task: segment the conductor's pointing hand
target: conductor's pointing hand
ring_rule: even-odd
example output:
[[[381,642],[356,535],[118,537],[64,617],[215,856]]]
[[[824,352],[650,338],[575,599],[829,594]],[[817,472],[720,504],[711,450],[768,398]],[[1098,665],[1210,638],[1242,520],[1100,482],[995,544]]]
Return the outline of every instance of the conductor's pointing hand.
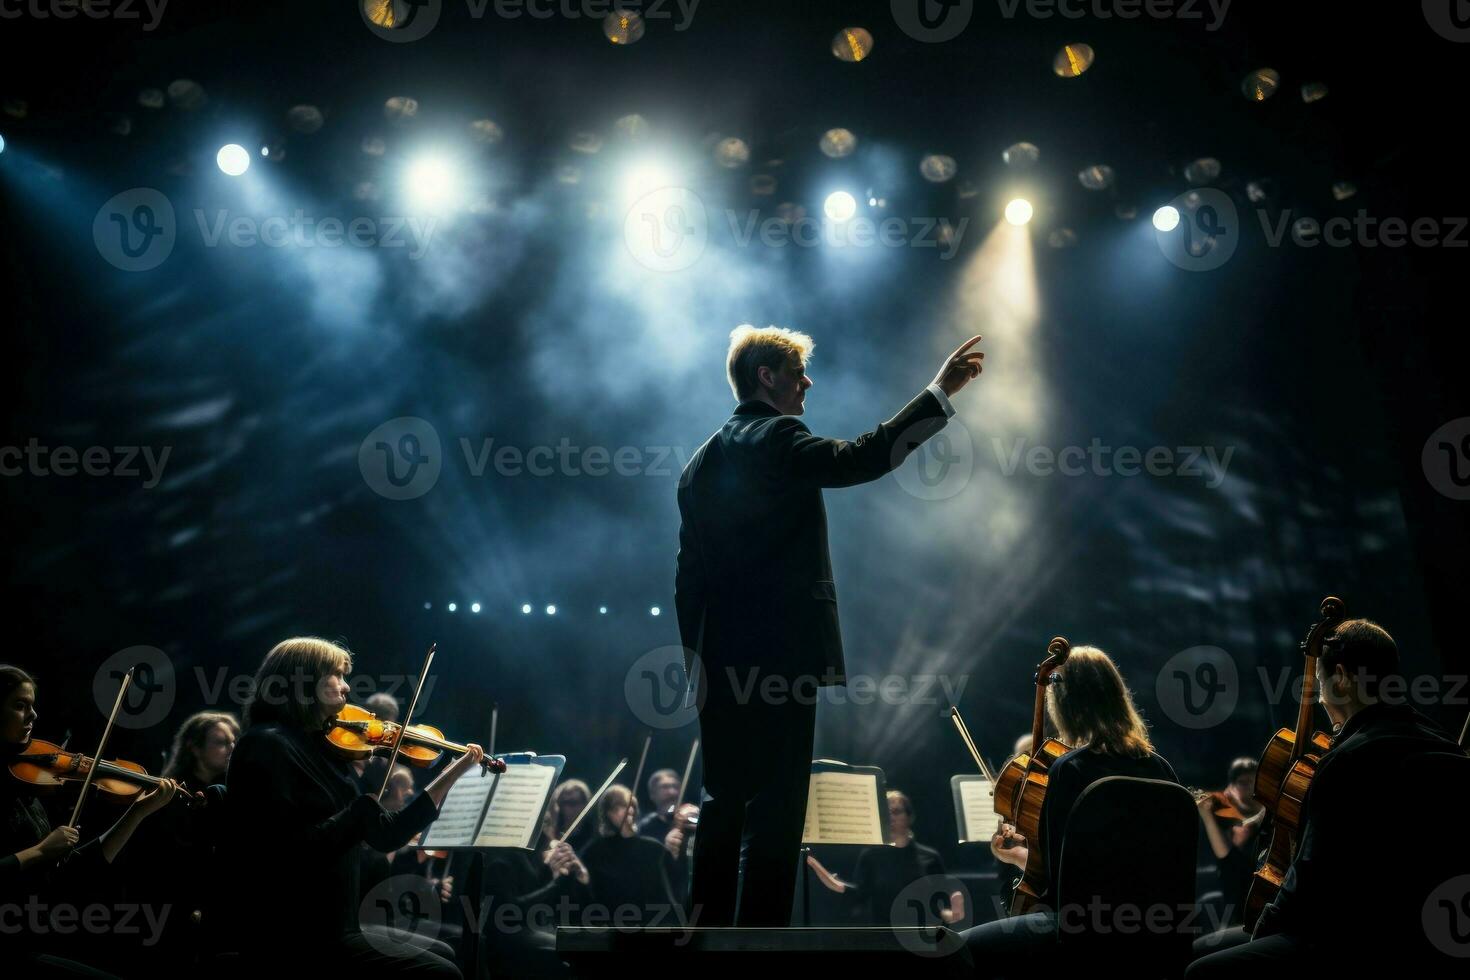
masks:
[[[933,381],[951,398],[962,389],[967,383],[980,375],[983,365],[984,353],[970,350],[983,338],[978,334],[965,342],[948,357]]]

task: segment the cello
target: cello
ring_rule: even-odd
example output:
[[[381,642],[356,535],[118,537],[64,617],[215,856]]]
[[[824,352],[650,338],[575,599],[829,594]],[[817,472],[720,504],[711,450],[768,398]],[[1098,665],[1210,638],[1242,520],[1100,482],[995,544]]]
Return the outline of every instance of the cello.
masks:
[[[1329,596],[1322,600],[1319,619],[1311,628],[1301,647],[1304,658],[1304,671],[1297,722],[1294,729],[1280,728],[1265,746],[1259,763],[1255,785],[1255,797],[1266,807],[1275,822],[1265,862],[1255,874],[1247,898],[1243,920],[1248,930],[1253,930],[1263,909],[1278,893],[1293,859],[1302,827],[1305,798],[1322,756],[1332,747],[1332,737],[1321,731],[1313,731],[1313,713],[1316,701],[1316,667],[1326,633],[1345,618],[1345,606],[1340,598]]]
[[[1041,811],[1049,781],[1049,768],[1071,748],[1058,739],[1044,737],[1045,703],[1046,688],[1071,652],[1071,644],[1064,637],[1054,637],[1047,646],[1047,656],[1036,669],[1032,737],[1032,752],[1020,755],[1008,761],[999,773],[995,782],[995,809],[1004,821],[1013,825],[1028,844],[1028,856],[1022,877],[1015,884],[1008,914],[1019,915],[1031,911],[1046,891],[1047,877],[1045,848],[1040,838]]]

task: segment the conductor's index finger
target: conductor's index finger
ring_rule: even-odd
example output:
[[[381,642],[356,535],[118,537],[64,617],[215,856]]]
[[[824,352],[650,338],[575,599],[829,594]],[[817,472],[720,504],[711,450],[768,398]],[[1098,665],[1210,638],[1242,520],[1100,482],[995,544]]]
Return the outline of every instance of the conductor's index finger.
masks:
[[[982,339],[981,335],[975,335],[959,347],[955,351],[951,356],[956,357],[962,354],[976,343]]]

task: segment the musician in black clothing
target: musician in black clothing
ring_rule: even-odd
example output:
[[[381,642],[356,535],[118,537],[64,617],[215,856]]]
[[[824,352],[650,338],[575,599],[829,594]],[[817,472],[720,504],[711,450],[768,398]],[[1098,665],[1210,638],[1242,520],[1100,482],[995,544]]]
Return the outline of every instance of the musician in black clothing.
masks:
[[[702,910],[705,925],[788,926],[810,773],[817,688],[845,684],[845,670],[822,490],[871,482],[896,469],[915,448],[942,429],[953,412],[948,399],[980,373],[982,353],[968,351],[980,338],[975,336],[946,359],[934,381],[891,419],[852,442],[815,437],[799,417],[812,382],[805,371],[813,340],[793,330],[741,326],[732,332],[726,374],[738,404],[732,416],[694,453],[679,482],[680,538],[675,584],[677,617],[688,672],[701,690],[699,712],[704,760],[704,799],[695,843],[692,902]]]
[[[636,832],[636,801],[629,787],[614,783],[598,801],[597,838],[580,854],[589,874],[594,905],[584,916],[589,926],[679,925],[670,877],[674,870],[674,859],[664,845]]]
[[[895,925],[894,903],[905,888],[927,877],[945,875],[945,870],[939,851],[915,841],[913,834],[914,807],[907,795],[895,788],[886,791],[890,844],[866,848],[859,856],[850,881],[832,873],[814,856],[807,856],[807,862],[823,885],[834,892],[849,896],[860,904],[859,920],[865,924],[880,925]],[[966,912],[963,891],[950,887],[947,907],[938,910],[941,921],[950,926],[964,919]]]
[[[31,741],[36,712],[37,685],[33,677],[17,666],[0,665],[0,854],[0,905],[19,909],[34,904],[42,914],[43,930],[33,930],[28,926],[16,931],[13,922],[4,922],[5,953],[0,959],[6,976],[41,977],[109,977],[107,973],[76,962],[77,911],[94,899],[98,881],[106,877],[142,822],[170,802],[177,792],[176,783],[165,778],[156,788],[142,792],[115,823],[103,833],[79,845],[79,827],[53,826],[45,808],[29,785],[12,776],[8,769],[14,757],[24,752]],[[51,928],[50,915],[60,913],[69,905],[69,927]]]
[[[1198,804],[1201,822],[1211,853],[1215,860],[1217,884],[1222,896],[1222,911],[1226,924],[1233,926],[1241,923],[1249,887],[1259,864],[1258,856],[1263,844],[1270,837],[1262,837],[1262,830],[1270,824],[1267,808],[1254,798],[1254,786],[1258,765],[1256,759],[1243,757],[1235,760],[1228,769],[1228,784],[1223,795],[1227,801],[1243,818],[1227,820],[1215,815],[1216,803],[1212,794],[1204,794]]]
[[[589,872],[569,843],[554,839],[555,817],[549,808],[543,819],[538,851],[534,855],[515,848],[495,849],[486,856],[483,889],[485,927],[481,943],[490,976],[529,977],[568,977],[569,971],[555,951],[555,927],[580,923],[583,909],[592,901]]]
[[[1470,785],[1417,786],[1404,775],[1418,765],[1465,754],[1442,730],[1405,702],[1408,687],[1399,672],[1399,653],[1391,636],[1377,623],[1358,618],[1340,623],[1324,641],[1316,666],[1318,697],[1337,730],[1331,749],[1323,755],[1305,798],[1302,828],[1292,864],[1276,898],[1266,906],[1251,936],[1238,929],[1233,939],[1215,946],[1236,945],[1194,961],[1186,975],[1194,980],[1241,975],[1274,975],[1306,969],[1382,961],[1443,971],[1456,964],[1435,948],[1425,924],[1425,904],[1439,884],[1470,872],[1470,849],[1454,828],[1464,820],[1458,809],[1470,794]],[[1432,844],[1401,862],[1382,859],[1382,840],[1410,826],[1435,835]]]
[[[1079,796],[1092,783],[1107,776],[1125,776],[1179,782],[1171,765],[1154,751],[1151,740],[1121,674],[1106,653],[1095,647],[1075,646],[1047,689],[1047,711],[1061,741],[1074,747],[1052,764],[1040,819],[1041,841],[1028,841],[1004,823],[992,838],[992,852],[998,860],[1024,870],[1031,847],[1043,847],[1048,880],[1041,904],[1053,890],[1068,818]],[[962,933],[982,976],[1010,976],[1040,969],[1044,975],[1047,955],[1054,949],[1057,911],[1045,909],[976,926]]]
[[[364,937],[359,921],[359,843],[385,852],[402,846],[434,820],[452,783],[479,764],[483,751],[473,743],[401,812],[389,813],[371,796],[357,792],[352,766],[335,754],[324,736],[329,722],[346,702],[352,659],[347,649],[319,638],[301,637],[283,641],[270,651],[256,675],[253,693],[245,709],[246,731],[234,751],[228,774],[228,827],[222,849],[224,908],[209,914],[212,927],[226,931],[235,948],[261,966],[280,965],[280,949],[260,940],[257,930],[284,927],[311,938],[305,950],[292,949],[292,971],[351,969],[358,965],[375,974],[458,978],[459,968],[439,955],[407,945],[393,946]]]
[[[564,780],[555,786],[548,801],[548,836],[552,839],[567,842],[579,855],[596,836],[594,820],[584,818],[577,826],[575,831],[568,837],[567,832],[580,813],[585,809],[591,797],[591,791],[586,781],[573,778]]]
[[[662,842],[673,826],[671,810],[680,797],[681,781],[678,773],[671,769],[662,769],[652,773],[647,782],[647,789],[651,803],[650,812],[639,817],[637,825],[638,832],[643,836],[650,837]]]

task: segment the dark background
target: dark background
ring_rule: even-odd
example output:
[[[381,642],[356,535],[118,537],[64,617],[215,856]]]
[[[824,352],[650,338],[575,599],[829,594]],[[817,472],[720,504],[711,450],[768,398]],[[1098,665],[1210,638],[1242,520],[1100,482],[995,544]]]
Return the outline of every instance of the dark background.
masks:
[[[816,432],[853,437],[901,407],[970,328],[964,278],[1012,182],[1000,151],[1020,139],[1040,146],[1031,231],[1040,312],[1024,353],[1035,383],[1005,376],[1020,354],[992,337],[986,376],[956,401],[975,442],[976,478],[946,501],[915,500],[895,479],[826,495],[850,673],[941,674],[964,686],[959,706],[993,763],[1030,724],[1031,672],[1053,634],[1104,647],[1123,667],[1163,753],[1189,782],[1216,787],[1232,757],[1255,754],[1296,709],[1260,683],[1297,663],[1296,645],[1328,592],[1391,629],[1412,675],[1464,675],[1465,504],[1435,491],[1420,459],[1430,432],[1469,413],[1464,382],[1463,248],[1268,247],[1245,183],[1267,180],[1266,216],[1464,216],[1461,144],[1464,48],[1432,31],[1417,4],[1233,3],[1219,31],[1199,21],[1006,18],[983,2],[960,39],[929,45],[904,36],[883,4],[704,1],[684,33],[661,21],[627,49],[607,44],[596,19],[474,19],[453,1],[428,39],[395,45],[371,36],[351,3],[173,2],[155,32],[117,21],[6,19],[0,96],[26,105],[0,118],[0,237],[7,288],[3,445],[170,447],[164,478],[20,476],[2,478],[7,659],[41,678],[39,737],[90,744],[102,728],[94,675],[115,652],[142,644],[163,650],[175,671],[167,720],[117,733],[117,752],[154,766],[178,719],[210,702],[198,675],[249,674],[276,640],[306,632],[345,640],[369,684],[414,674],[430,640],[440,649],[427,717],[457,739],[487,739],[491,702],[501,706],[498,747],[565,753],[568,773],[597,784],[620,756],[636,756],[644,729],[623,696],[627,670],[644,652],[678,642],[672,605],[676,475],[474,477],[456,444],[671,446],[685,458],[729,413],[722,352],[734,324],[787,324],[817,337],[807,420]],[[785,200],[816,214],[834,181],[888,199],[887,213],[971,219],[953,260],[932,249],[718,248],[677,276],[627,270],[616,181],[630,155],[612,121],[634,111],[649,120],[651,147],[680,159],[710,207],[772,211]],[[204,249],[187,212],[248,208],[212,156],[226,141],[286,151],[251,168],[292,209],[342,217],[402,214],[391,199],[355,200],[361,181],[389,189],[418,145],[452,145],[478,183],[480,210],[445,223],[423,260],[372,250]],[[879,766],[917,802],[919,837],[956,856],[948,776],[974,769],[936,704],[828,705],[819,716],[818,755]],[[989,385],[1026,406],[1002,433],[1037,445],[1232,446],[1228,480],[1004,475],[995,461]],[[1153,208],[1187,189],[1182,167],[1210,155],[1242,217],[1236,255],[1218,270],[1190,273],[1164,261],[1147,223]],[[179,245],[158,270],[121,273],[92,246],[92,218],[110,196],[143,185],[166,193],[180,215]],[[444,438],[444,470],[433,491],[407,502],[374,494],[356,463],[366,434],[395,416],[421,416]],[[1180,650],[1222,647],[1239,667],[1238,708],[1202,733],[1179,726],[1159,702],[1159,673]],[[139,107],[138,90],[194,78],[209,95],[202,109]],[[832,34],[850,24],[873,31],[876,49],[856,66],[830,56]],[[1051,73],[1054,52],[1079,40],[1097,49],[1096,66],[1076,80]],[[657,733],[649,765],[681,767],[694,727]],[[1282,73],[1282,91],[1260,105],[1241,97],[1245,73],[1266,65]],[[737,171],[713,164],[713,134],[744,137],[753,158]],[[858,154],[832,162],[816,146],[833,125],[859,134]],[[957,180],[927,185],[917,164],[930,151],[957,158]],[[316,104],[327,124],[310,136],[290,130],[287,108]],[[1075,173],[1103,161],[1118,173],[1111,190],[1086,192]],[[419,99],[419,117],[395,127],[381,108],[395,94]],[[470,145],[464,125],[486,116],[506,133],[494,146]],[[1467,708],[1460,702],[1421,706],[1457,731]],[[595,156],[568,148],[580,129],[607,141]],[[776,176],[775,196],[751,195],[751,173]],[[1326,100],[1304,105],[1300,84],[1328,83]],[[1078,236],[1072,249],[1045,244],[1063,226]],[[388,143],[382,159],[358,149],[371,134]],[[1334,201],[1336,180],[1355,182],[1355,197]]]

